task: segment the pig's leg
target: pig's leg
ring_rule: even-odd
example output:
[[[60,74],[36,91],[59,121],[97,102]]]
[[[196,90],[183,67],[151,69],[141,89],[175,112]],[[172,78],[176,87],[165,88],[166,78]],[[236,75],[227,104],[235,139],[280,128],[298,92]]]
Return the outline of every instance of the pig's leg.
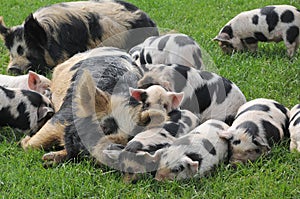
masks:
[[[250,44],[246,44],[247,49],[251,52],[253,53],[256,52],[258,47],[258,43],[254,43]]]
[[[299,28],[295,26],[293,26],[289,28],[283,36],[284,36],[284,42],[287,48],[287,53],[289,57],[292,57],[295,53],[299,46]]]
[[[33,137],[27,136],[21,141],[21,145],[24,150],[27,150],[28,148],[37,149],[49,149],[55,145],[59,145],[63,146],[64,144],[64,133],[65,125],[58,123],[53,123],[50,119]]]

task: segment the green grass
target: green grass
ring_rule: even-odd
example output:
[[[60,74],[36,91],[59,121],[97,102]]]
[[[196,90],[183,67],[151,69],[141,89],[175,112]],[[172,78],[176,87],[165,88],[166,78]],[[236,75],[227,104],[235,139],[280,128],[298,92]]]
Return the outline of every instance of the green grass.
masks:
[[[88,160],[78,163],[69,162],[54,168],[43,169],[41,157],[44,151],[34,151],[24,152],[18,144],[23,135],[8,128],[3,128],[0,134],[0,198],[151,198],[300,198],[300,154],[288,152],[288,142],[275,147],[271,154],[250,165],[240,166],[235,170],[223,165],[218,168],[216,173],[211,177],[181,182],[157,182],[147,177],[134,185],[123,183],[121,173],[111,170],[103,170],[95,166],[93,162]],[[290,1],[282,0],[259,0],[255,1],[241,0],[219,0],[215,1],[193,0],[171,0],[165,1],[143,0],[129,0],[149,14],[161,29],[173,30],[190,35],[205,49],[210,69],[228,78],[237,84],[249,100],[261,97],[275,99],[289,108],[299,102],[300,72],[300,50],[292,60],[286,56],[286,50],[283,44],[268,43],[260,44],[258,52],[254,54],[250,53],[240,53],[229,56],[223,54],[217,44],[211,41],[227,21],[242,11],[264,6],[270,4],[291,4],[300,8],[299,0]],[[4,18],[7,26],[17,25],[23,22],[27,15],[40,7],[55,2],[50,0],[29,0],[25,1],[9,0],[1,0],[0,13]],[[6,74],[6,67],[9,61],[9,55],[3,43],[0,41],[0,73]]]

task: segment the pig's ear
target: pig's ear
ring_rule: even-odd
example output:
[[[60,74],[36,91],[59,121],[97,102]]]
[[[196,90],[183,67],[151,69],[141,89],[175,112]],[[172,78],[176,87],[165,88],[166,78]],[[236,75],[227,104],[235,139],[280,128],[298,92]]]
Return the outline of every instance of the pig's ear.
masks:
[[[220,131],[222,132],[218,132],[219,137],[224,139],[229,140],[233,137],[233,134],[229,131]]]
[[[184,95],[184,94],[183,92],[179,93],[170,92],[172,93],[169,94],[169,96],[171,99],[172,105],[172,109],[176,109],[179,108],[180,105],[183,99]]]
[[[41,46],[45,46],[47,43],[47,35],[44,29],[43,28],[36,19],[35,20],[32,14],[30,14],[26,19],[24,25],[24,35],[25,39],[27,42],[31,42],[34,44],[40,45]]]
[[[119,159],[119,155],[120,155],[122,151],[120,150],[103,150],[103,155],[104,153],[107,157],[108,158],[111,160],[116,161]]]
[[[28,76],[28,85],[29,89],[37,91],[35,90],[37,90],[37,86],[40,82],[41,84],[41,82],[40,78],[38,74],[32,71],[29,71]]]
[[[0,35],[4,38],[5,38],[9,30],[10,29],[6,27],[2,16],[0,16]]]
[[[157,150],[152,156],[150,153],[146,152],[142,152],[142,151],[137,153],[138,156],[144,156],[148,163],[149,162],[158,162],[160,160],[161,156],[166,150],[166,148],[164,148]]]
[[[131,96],[138,101],[141,101],[141,96],[145,91],[142,89],[137,89],[129,87],[131,88],[129,88],[130,96]]]
[[[230,40],[230,36],[226,33],[222,33],[218,35],[212,40],[214,41],[229,42]]]

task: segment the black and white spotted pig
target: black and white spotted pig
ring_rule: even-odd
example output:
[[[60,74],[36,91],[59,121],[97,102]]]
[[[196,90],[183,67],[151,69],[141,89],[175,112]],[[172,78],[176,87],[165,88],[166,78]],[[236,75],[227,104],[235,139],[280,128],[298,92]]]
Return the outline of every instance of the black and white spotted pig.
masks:
[[[300,104],[298,104],[293,107],[290,112],[290,118],[289,129],[291,141],[290,142],[290,149],[291,151],[296,150],[300,152]]]
[[[294,55],[299,46],[300,39],[299,35],[300,21],[300,10],[290,5],[272,5],[257,9],[256,9],[240,13],[228,22],[221,30],[214,40],[219,41],[220,48],[226,53],[231,53],[235,50],[238,51],[249,50],[253,52],[257,50],[258,42],[267,42],[271,41],[278,42],[283,40],[287,48],[287,53],[290,57]]]
[[[224,121],[229,124],[231,123],[239,107],[246,102],[245,96],[236,85],[227,79],[211,72],[197,70],[194,68],[176,64],[168,65],[161,64],[159,65],[146,65],[144,66],[150,70],[145,72],[143,78],[138,83],[138,87],[145,88],[154,84],[157,84],[161,85],[168,90],[175,92],[184,92],[184,98],[180,108],[189,110],[197,115],[200,119],[200,124],[209,119],[216,119]]]
[[[142,11],[132,4],[119,0],[104,1],[89,1],[67,2],[55,4],[41,8],[26,18],[25,22],[21,25],[10,28],[5,26],[2,18],[0,18],[0,34],[3,36],[6,46],[10,52],[10,62],[7,70],[17,73],[21,73],[29,69],[45,73],[47,69],[51,69],[77,53],[101,46],[112,46],[128,50],[132,47],[140,43],[150,36],[158,35],[158,31],[154,22],[150,19],[146,13]]]
[[[167,147],[173,143],[177,138],[182,136],[186,134],[192,130],[201,123],[199,119],[195,114],[187,110],[183,110],[177,109],[169,113],[170,120],[165,122],[162,126],[151,128],[138,134],[129,141],[126,146],[124,150],[135,153],[139,151],[143,151],[147,152],[152,153],[162,148]]]
[[[7,88],[0,86],[0,127],[7,126],[24,131],[30,130],[32,135],[41,128],[50,117],[54,114],[54,110],[51,103],[49,99],[42,95],[36,92],[28,90],[23,90],[15,88]]]
[[[146,64],[178,64],[192,67],[203,70],[204,66],[203,64],[201,51],[200,47],[197,42],[187,35],[183,34],[167,34],[160,36],[153,36],[148,38],[142,43],[132,48],[129,52],[132,56],[138,66]]]
[[[231,127],[226,131],[222,132],[221,136],[229,140],[230,146],[230,150],[231,154],[230,161],[233,164],[240,162],[242,163],[246,163],[249,161],[254,161],[262,155],[268,153],[273,145],[281,141],[285,137],[283,136],[289,137],[288,126],[289,116],[288,118],[289,111],[284,106],[273,100],[261,98],[247,102],[239,108],[237,115]]]
[[[226,140],[219,137],[219,133],[227,129],[228,125],[223,122],[216,120],[209,120],[197,127],[192,131],[188,134],[177,139],[170,147],[159,150],[154,154],[154,159],[159,159],[158,168],[155,177],[155,179],[160,181],[165,180],[178,180],[187,179],[195,177],[202,177],[212,172],[214,168],[222,162],[226,161],[228,153],[228,144]]]

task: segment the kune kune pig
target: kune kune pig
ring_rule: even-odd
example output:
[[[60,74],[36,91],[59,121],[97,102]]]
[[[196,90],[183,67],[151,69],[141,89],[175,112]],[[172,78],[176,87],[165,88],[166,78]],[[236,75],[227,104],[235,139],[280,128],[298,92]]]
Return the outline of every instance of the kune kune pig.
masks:
[[[195,177],[202,177],[209,174],[222,162],[227,161],[228,149],[228,142],[224,139],[220,138],[219,133],[227,129],[228,125],[221,121],[211,119],[197,127],[188,134],[177,139],[170,147],[159,150],[152,157],[159,160],[158,168],[156,172],[155,179],[160,181],[165,180],[178,180],[189,179]]]
[[[51,85],[52,99],[56,113],[33,137],[28,136],[23,139],[21,144],[24,149],[32,148],[37,149],[42,148],[49,149],[54,145],[66,146],[66,149],[53,153],[57,161],[65,159],[67,156],[71,158],[77,155],[84,146],[77,132],[75,121],[80,121],[86,118],[88,127],[84,126],[87,129],[95,130],[94,132],[98,132],[93,127],[99,123],[91,124],[94,117],[87,118],[86,114],[93,115],[96,106],[97,117],[101,118],[105,116],[110,112],[110,95],[113,91],[121,93],[122,91],[121,84],[125,87],[128,94],[130,89],[126,86],[136,87],[136,83],[140,75],[131,64],[131,59],[130,55],[119,49],[110,47],[99,47],[83,53],[79,53],[57,66],[54,71]],[[91,134],[95,136],[94,142],[98,141],[102,135]],[[122,81],[119,87],[119,91],[115,87],[118,81]],[[85,101],[86,100],[85,104],[80,104],[86,107],[80,107],[76,105]],[[98,104],[88,104],[90,101]],[[107,129],[108,133],[114,131]],[[67,149],[69,153],[67,155]],[[97,85],[97,90],[95,85]],[[83,108],[87,110],[82,110]]]
[[[168,90],[175,92],[184,92],[184,98],[180,108],[189,110],[197,115],[200,119],[201,123],[209,119],[217,119],[222,121],[226,121],[226,123],[230,124],[235,116],[239,107],[246,102],[245,96],[243,94],[237,86],[229,80],[214,73],[204,71],[200,71],[194,68],[176,64],[168,65],[161,64],[155,65],[144,65],[149,70],[144,73],[143,78],[138,83],[138,88],[146,88],[152,85],[158,84],[161,85]]]
[[[202,55],[200,47],[197,42],[187,35],[179,33],[173,34],[167,34],[160,36],[153,36],[148,38],[142,43],[132,48],[129,52],[135,61],[137,65],[141,66],[145,64],[178,64],[193,67],[197,69],[204,69],[204,67],[202,59]]]
[[[147,14],[128,2],[111,0],[113,1],[88,1],[68,2],[55,4],[41,8],[27,17],[23,24],[10,28],[5,26],[3,18],[0,18],[0,33],[4,39],[6,46],[10,52],[10,62],[7,70],[17,73],[21,73],[29,69],[45,73],[47,69],[51,69],[77,53],[100,46],[112,46],[129,50],[132,47],[140,43],[150,36],[158,35],[158,31],[154,22],[149,18]]]
[[[29,71],[27,75],[14,76],[4,75],[0,75],[0,86],[12,88],[16,88],[28,90],[33,90],[48,97],[50,97],[50,90],[51,81],[47,78],[42,75],[38,75],[38,74],[32,71]]]
[[[269,42],[271,41],[278,42],[283,40],[287,49],[287,53],[290,57],[294,55],[299,46],[300,10],[294,7],[289,5],[272,5],[261,8],[243,12],[239,14],[229,21],[221,30],[214,40],[218,41],[221,48],[225,53],[231,53],[234,51],[238,51],[249,50],[253,52],[257,50],[258,42]]]
[[[298,104],[293,107],[290,112],[290,118],[289,129],[291,141],[290,142],[290,149],[291,151],[296,150],[300,152],[300,104]]]
[[[54,110],[52,104],[49,99],[42,95],[34,91],[18,89],[19,88],[7,88],[0,86],[0,127],[9,126],[17,129],[23,131],[29,131],[27,133],[32,135],[42,127],[46,122],[54,114]]]
[[[254,161],[260,157],[261,155],[265,155],[269,153],[274,144],[278,143],[285,137],[289,137],[288,126],[289,116],[289,112],[287,108],[275,101],[270,99],[259,98],[250,101],[241,106],[238,111],[237,115],[231,127],[225,131],[220,134],[223,138],[228,139],[230,146],[230,154],[231,152],[230,162],[234,165],[237,163],[246,163],[249,161]]]

